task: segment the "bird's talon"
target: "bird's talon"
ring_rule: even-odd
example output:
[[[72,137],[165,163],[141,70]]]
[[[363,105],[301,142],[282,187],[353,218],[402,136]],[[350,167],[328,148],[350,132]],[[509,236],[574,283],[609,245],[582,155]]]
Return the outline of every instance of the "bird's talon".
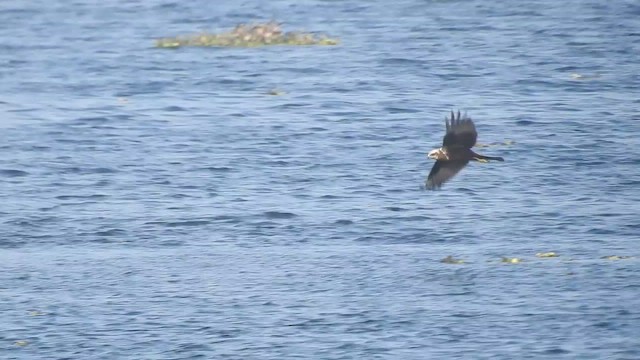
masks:
[[[477,161],[483,163],[488,163],[489,161],[485,159],[477,158],[473,158]]]

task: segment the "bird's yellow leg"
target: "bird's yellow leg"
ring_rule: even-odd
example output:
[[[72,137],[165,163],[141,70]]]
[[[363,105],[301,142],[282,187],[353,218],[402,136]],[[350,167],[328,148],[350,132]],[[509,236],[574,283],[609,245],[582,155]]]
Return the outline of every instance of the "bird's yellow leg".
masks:
[[[485,159],[477,158],[477,157],[473,159],[475,160],[482,163],[488,163],[489,161]]]

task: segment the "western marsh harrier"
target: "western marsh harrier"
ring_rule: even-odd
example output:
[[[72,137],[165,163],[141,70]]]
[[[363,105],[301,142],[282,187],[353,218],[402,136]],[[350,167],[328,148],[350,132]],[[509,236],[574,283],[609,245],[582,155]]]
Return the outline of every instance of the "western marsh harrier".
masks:
[[[504,161],[503,157],[491,157],[478,154],[470,149],[476,144],[477,134],[474,123],[466,114],[462,116],[459,111],[455,115],[452,110],[450,118],[445,118],[446,131],[441,148],[435,149],[428,153],[428,157],[436,161],[428,176],[426,184],[427,189],[435,189],[439,188],[447,181],[453,177],[472,160],[485,163],[491,160]]]

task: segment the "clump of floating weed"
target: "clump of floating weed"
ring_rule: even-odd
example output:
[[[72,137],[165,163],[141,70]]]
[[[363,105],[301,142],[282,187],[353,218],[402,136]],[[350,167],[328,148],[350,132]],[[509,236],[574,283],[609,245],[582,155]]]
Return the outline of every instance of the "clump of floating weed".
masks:
[[[156,46],[162,48],[176,48],[186,46],[211,47],[252,47],[274,45],[336,45],[340,42],[336,39],[325,36],[302,32],[283,32],[279,23],[271,21],[267,23],[245,24],[240,24],[230,31],[216,34],[204,32],[196,34],[157,39]]]
[[[461,259],[457,259],[450,255],[440,260],[441,263],[452,264],[462,264],[466,263]]]

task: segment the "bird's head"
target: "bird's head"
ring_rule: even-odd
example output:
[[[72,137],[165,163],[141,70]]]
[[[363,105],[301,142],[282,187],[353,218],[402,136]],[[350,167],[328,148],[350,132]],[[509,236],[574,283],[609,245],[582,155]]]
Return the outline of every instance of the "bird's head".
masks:
[[[430,158],[436,160],[442,160],[447,158],[446,154],[443,152],[441,148],[437,148],[439,149],[434,149],[430,151],[427,155]]]

